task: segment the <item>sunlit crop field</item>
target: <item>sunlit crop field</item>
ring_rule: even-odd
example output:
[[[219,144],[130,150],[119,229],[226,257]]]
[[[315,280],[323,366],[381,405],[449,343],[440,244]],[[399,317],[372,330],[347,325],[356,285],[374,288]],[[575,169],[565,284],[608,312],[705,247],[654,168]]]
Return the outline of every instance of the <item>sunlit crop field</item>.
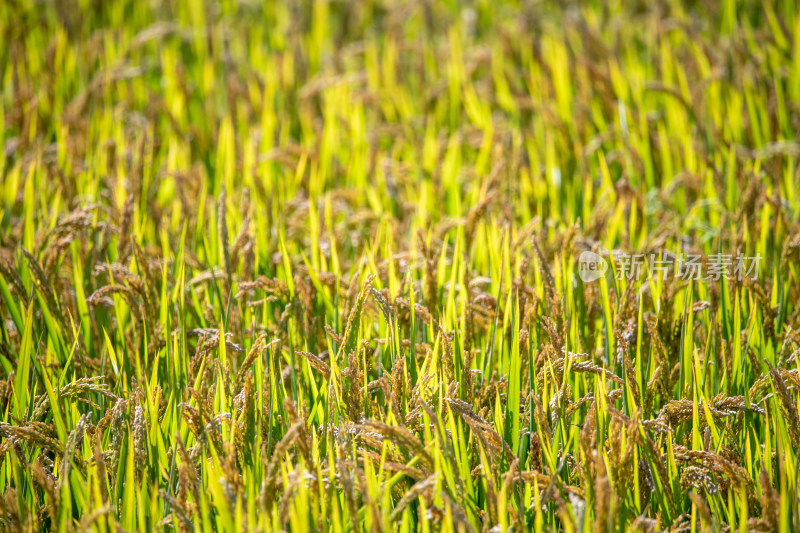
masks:
[[[800,454],[800,7],[792,0],[521,2],[434,0],[182,1],[6,0],[0,6],[0,530],[9,532],[416,531],[428,532],[617,531],[799,531]]]

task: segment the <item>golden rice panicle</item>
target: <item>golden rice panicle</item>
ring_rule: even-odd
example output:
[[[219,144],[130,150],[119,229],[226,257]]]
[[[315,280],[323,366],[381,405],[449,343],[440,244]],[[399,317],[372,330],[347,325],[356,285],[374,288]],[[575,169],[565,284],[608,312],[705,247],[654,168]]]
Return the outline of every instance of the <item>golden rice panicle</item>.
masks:
[[[123,205],[120,219],[119,228],[117,262],[123,265],[127,263],[128,256],[130,252],[130,242],[134,221],[134,207],[135,197],[131,192],[127,197]]]

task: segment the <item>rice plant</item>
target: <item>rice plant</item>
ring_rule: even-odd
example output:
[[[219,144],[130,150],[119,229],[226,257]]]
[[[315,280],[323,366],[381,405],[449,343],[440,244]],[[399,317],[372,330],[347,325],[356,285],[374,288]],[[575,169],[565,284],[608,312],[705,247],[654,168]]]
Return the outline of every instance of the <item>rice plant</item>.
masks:
[[[800,446],[800,9],[793,0],[697,2],[425,0],[173,1],[7,0],[0,7],[0,530],[12,532],[413,531],[799,531]]]

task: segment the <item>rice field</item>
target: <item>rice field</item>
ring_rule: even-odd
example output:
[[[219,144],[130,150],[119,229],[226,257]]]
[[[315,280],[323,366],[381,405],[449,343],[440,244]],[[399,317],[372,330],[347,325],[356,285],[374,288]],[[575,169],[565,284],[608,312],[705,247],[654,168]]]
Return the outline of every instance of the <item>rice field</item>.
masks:
[[[696,2],[427,0],[175,1],[9,0],[0,3],[0,530],[9,532],[418,531],[422,532],[799,531],[800,454],[800,8],[794,0]]]

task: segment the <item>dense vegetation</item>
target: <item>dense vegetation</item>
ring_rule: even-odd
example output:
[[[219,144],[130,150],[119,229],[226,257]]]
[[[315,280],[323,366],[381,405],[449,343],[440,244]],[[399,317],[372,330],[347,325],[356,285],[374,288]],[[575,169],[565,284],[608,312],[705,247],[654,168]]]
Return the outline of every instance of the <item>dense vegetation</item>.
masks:
[[[0,531],[386,531],[661,530],[798,531],[800,291],[800,10],[793,0],[690,2],[671,0],[580,3],[399,0],[271,2],[56,1],[7,0],[0,5]],[[580,274],[587,250],[604,258],[609,270],[592,282]],[[740,269],[742,257],[759,259],[757,271]],[[686,258],[693,258],[702,275],[686,276]]]

